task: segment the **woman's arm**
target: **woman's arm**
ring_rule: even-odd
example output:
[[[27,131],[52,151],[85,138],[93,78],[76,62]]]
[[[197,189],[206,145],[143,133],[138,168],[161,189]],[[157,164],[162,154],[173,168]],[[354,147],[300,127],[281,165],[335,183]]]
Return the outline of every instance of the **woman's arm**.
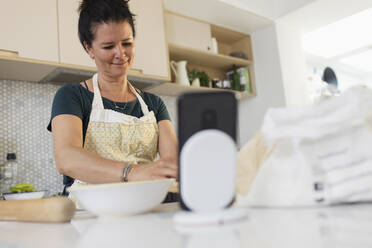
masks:
[[[54,117],[52,121],[52,128],[54,147],[54,151],[57,168],[60,173],[88,183],[102,183],[117,182],[121,181],[122,171],[126,163],[124,162],[107,159],[100,156],[83,148],[82,121],[77,116],[64,114]],[[140,165],[134,165],[128,176],[128,181],[136,181],[178,177],[178,156],[178,148],[177,139],[172,126],[171,122],[167,120],[163,120],[158,123],[159,129],[159,148],[160,160],[148,164]]]
[[[53,118],[52,123],[52,129],[55,159],[57,168],[60,173],[88,183],[102,183],[117,182],[121,181],[121,175],[126,162],[122,162],[106,159],[92,152],[83,149],[82,120],[77,116],[66,114],[62,114]]]
[[[128,176],[128,181],[145,180],[153,179],[170,178],[178,178],[178,143],[177,138],[172,125],[169,120],[163,120],[158,122],[159,134],[158,148],[160,159],[152,163],[141,165],[134,165]]]
[[[160,158],[161,159],[178,164],[178,141],[174,130],[171,121],[167,120],[163,120],[158,123],[159,133],[159,140],[158,147]]]

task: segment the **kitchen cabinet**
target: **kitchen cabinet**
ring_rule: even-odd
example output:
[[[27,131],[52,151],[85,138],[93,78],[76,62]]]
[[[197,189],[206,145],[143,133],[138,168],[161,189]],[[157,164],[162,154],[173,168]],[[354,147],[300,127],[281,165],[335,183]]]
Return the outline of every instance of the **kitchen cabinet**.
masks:
[[[186,17],[170,12],[165,12],[166,22],[167,39],[169,50],[170,60],[176,61],[187,60],[187,70],[197,69],[200,71],[205,71],[211,79],[217,79],[222,80],[226,78],[226,72],[230,71],[235,67],[247,67],[249,73],[250,91],[244,92],[235,92],[238,98],[248,98],[256,95],[256,91],[254,79],[253,56],[251,46],[251,40],[249,35]],[[150,92],[176,96],[184,92],[197,91],[204,90],[202,91],[221,90],[212,88],[185,86],[172,83],[151,86]],[[218,53],[211,52],[211,38],[213,37],[217,40],[218,48]],[[230,53],[237,53],[245,55],[242,57],[236,57],[230,56]],[[172,73],[172,82],[176,81]]]
[[[0,10],[0,31],[4,34],[0,40],[0,79],[17,80],[36,82],[52,82],[63,83],[78,82],[87,78],[96,72],[96,67],[94,62],[85,51],[78,38],[78,9],[80,0],[37,0],[33,1],[23,0],[7,0],[2,2]],[[137,36],[136,41],[136,54],[134,63],[128,74],[129,80],[137,87],[143,89],[150,85],[162,83],[170,80],[169,57],[165,35],[163,9],[162,0],[138,0],[130,2],[130,8],[136,15]]]
[[[7,1],[1,1],[0,16],[0,31],[1,35],[0,44],[0,49],[5,53],[10,53],[23,58],[34,59],[54,62],[58,62],[58,40],[57,17],[57,11],[56,0],[9,0]]]
[[[188,60],[188,70],[195,68],[206,72],[212,78],[223,79],[227,71],[231,70],[233,66],[249,68],[251,88],[251,93],[235,92],[239,98],[251,97],[256,95],[253,71],[253,60],[249,35],[226,29],[204,22],[169,12],[164,12],[162,0],[136,0],[129,2],[131,10],[136,16],[136,53],[134,63],[128,75],[129,80],[139,88],[155,93],[176,96],[187,91],[216,90],[211,88],[184,86],[169,82],[175,80],[171,76],[169,65],[169,60]],[[78,36],[78,12],[79,0],[8,0],[3,2],[0,11],[0,31],[4,34],[0,40],[0,79],[42,82],[77,82],[89,77],[96,71],[95,63],[90,58],[81,45]],[[211,53],[211,37],[216,37],[219,54]],[[232,57],[228,54],[238,51],[243,52],[247,58]]]
[[[144,74],[167,79],[168,82],[170,79],[169,63],[168,58],[169,57],[165,33],[164,23],[163,2],[162,0],[135,0],[129,2],[131,10],[136,16],[136,32],[137,32],[135,40],[136,48],[136,53],[134,61],[133,68],[139,70]]]
[[[79,39],[78,34],[78,17],[79,19],[78,9],[80,2],[79,0],[58,0],[58,21],[59,39],[60,59],[60,63],[76,65],[92,67],[96,67],[95,66],[94,60],[91,59],[82,46]]]
[[[135,14],[136,36],[135,40],[136,50],[135,58],[130,75],[141,76],[156,78],[165,80],[169,80],[168,53],[166,43],[164,27],[163,8],[161,0],[155,0],[149,1],[143,0],[129,1],[131,11]],[[66,64],[70,64],[95,67],[94,61],[87,54],[80,43],[78,36],[78,14],[77,10],[80,2],[79,0],[58,0],[58,13],[60,53],[60,62]]]
[[[211,29],[209,24],[198,21],[175,14],[169,12],[165,12],[165,19],[166,35],[168,43],[175,45],[181,46],[194,49],[201,51],[209,51],[211,48]]]

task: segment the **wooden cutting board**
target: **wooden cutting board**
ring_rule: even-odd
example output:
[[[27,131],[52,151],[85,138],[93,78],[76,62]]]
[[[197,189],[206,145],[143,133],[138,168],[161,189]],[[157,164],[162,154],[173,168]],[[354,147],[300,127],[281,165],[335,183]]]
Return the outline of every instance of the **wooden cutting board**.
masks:
[[[37,199],[23,200],[0,200],[0,221],[14,221],[37,222],[67,222],[71,220],[74,215],[75,211],[75,206],[73,202],[69,199],[65,197],[52,197],[48,198]]]

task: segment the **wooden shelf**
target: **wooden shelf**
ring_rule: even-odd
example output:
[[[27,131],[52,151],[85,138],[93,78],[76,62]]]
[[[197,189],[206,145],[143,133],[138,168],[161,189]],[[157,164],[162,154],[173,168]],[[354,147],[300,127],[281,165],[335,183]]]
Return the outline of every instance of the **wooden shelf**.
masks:
[[[192,48],[189,48],[173,44],[168,44],[170,56],[172,60],[186,60],[190,63],[195,64],[202,66],[211,67],[218,69],[225,70],[229,70],[235,65],[238,67],[246,67],[253,64],[252,61],[244,59],[219,54],[215,54],[211,52],[204,51],[200,51]]]
[[[174,83],[166,82],[168,83],[157,84],[159,85],[153,85],[147,88],[146,87],[146,91],[151,93],[170,96],[178,96],[184,93],[195,92],[212,92],[229,91],[235,93],[236,97],[240,100],[247,99],[257,96],[255,94],[251,93],[239,92],[231,90],[214,88],[186,86]]]
[[[14,56],[0,55],[0,79],[20,81],[41,82],[68,83],[79,82],[92,76],[96,71],[96,67],[79,66],[75,65],[58,63],[25,58]],[[141,71],[135,70],[129,70],[128,79],[137,87],[141,89],[147,88],[153,84],[157,84],[168,81],[170,79],[148,75],[144,75]]]
[[[79,82],[79,77],[88,78],[96,72],[96,68],[92,67],[70,65],[24,58],[13,56],[6,56],[0,55],[0,79],[20,81],[41,82],[49,82],[48,78],[54,78],[59,80],[55,81],[60,83]],[[159,78],[143,75],[140,71],[132,70],[128,76],[129,80],[135,81],[134,85],[139,88],[144,89],[149,92],[162,95],[175,96],[188,92],[213,91],[230,91],[235,93],[238,99],[247,99],[255,96],[256,95],[242,92],[238,92],[230,90],[212,88],[202,87],[185,86],[173,83],[165,82]]]
[[[53,71],[56,67],[56,65],[52,63],[46,63],[42,61],[30,59],[21,58],[12,56],[0,56],[0,79],[15,80],[24,81],[39,82],[45,76]]]

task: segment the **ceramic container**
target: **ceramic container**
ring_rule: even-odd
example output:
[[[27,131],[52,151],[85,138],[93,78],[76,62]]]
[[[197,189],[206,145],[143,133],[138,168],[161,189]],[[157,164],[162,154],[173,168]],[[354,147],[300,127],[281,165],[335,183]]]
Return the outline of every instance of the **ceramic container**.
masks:
[[[79,205],[83,208],[98,216],[124,216],[142,213],[150,210],[160,204],[165,198],[169,188],[175,180],[173,179],[164,179],[162,180],[145,181],[135,182],[100,184],[80,185],[69,188],[69,192],[77,199]]]

